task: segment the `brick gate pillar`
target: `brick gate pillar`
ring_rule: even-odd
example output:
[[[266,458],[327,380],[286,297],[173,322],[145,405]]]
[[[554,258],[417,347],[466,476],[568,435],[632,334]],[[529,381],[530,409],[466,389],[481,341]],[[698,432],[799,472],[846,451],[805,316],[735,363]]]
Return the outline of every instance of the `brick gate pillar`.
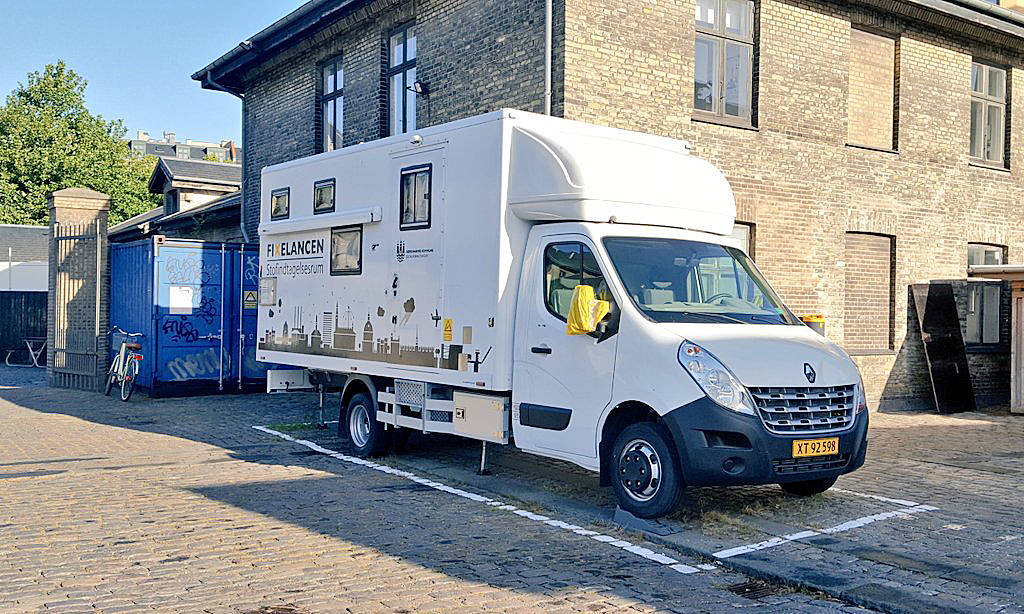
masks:
[[[68,188],[49,194],[50,230],[47,339],[47,380],[49,386],[99,391],[103,382],[109,350],[108,326],[109,318],[109,281],[107,231],[110,197],[104,194],[84,188]]]

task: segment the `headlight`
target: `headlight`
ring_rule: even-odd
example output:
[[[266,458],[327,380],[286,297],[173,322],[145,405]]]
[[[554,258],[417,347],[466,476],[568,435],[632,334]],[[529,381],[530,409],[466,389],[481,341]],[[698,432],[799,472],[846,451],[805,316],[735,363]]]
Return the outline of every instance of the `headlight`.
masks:
[[[678,354],[679,362],[693,378],[706,395],[714,401],[729,410],[748,415],[756,415],[755,405],[748,391],[729,370],[718,359],[701,347],[686,340],[680,347]]]
[[[855,407],[855,414],[858,414],[867,410],[866,396],[864,386],[862,379],[859,379],[858,383],[855,385],[853,402]]]

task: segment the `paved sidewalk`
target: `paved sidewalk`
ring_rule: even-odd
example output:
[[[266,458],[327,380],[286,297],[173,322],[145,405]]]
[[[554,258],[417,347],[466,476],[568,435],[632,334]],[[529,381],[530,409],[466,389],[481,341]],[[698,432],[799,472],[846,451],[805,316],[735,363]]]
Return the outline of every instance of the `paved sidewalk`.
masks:
[[[762,599],[745,599],[724,588],[749,582],[750,577],[718,567],[687,574],[619,547],[379,471],[332,458],[249,427],[254,424],[297,424],[312,418],[315,397],[307,394],[234,396],[151,400],[141,397],[127,404],[98,395],[28,386],[10,387],[6,371],[0,375],[0,580],[0,612],[195,612],[276,613],[458,611],[559,612],[642,611],[708,612],[754,607],[767,612],[823,612],[855,609],[821,597],[766,584]],[[521,508],[541,512],[665,554],[692,569],[707,562],[642,540],[641,536],[593,524],[571,507],[550,510],[518,503]],[[502,493],[502,499],[516,503],[516,496]]]

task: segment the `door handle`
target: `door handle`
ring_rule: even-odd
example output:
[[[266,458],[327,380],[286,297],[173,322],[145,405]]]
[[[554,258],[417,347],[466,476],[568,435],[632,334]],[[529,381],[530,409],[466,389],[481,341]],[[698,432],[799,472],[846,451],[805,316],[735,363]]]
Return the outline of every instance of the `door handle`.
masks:
[[[552,349],[550,347],[542,346],[531,346],[531,352],[537,354],[548,354],[548,355],[552,353]]]

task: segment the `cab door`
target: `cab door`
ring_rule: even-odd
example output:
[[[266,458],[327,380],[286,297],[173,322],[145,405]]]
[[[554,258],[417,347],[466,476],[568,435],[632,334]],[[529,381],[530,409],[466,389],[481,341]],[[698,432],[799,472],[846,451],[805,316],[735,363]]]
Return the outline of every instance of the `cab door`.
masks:
[[[596,298],[613,302],[612,314],[617,310],[593,244],[583,235],[564,234],[531,238],[517,309],[516,342],[513,382],[513,431],[517,447],[577,462],[586,466],[597,466],[597,426],[603,411],[611,399],[617,339],[615,334],[600,339],[593,335],[567,335],[566,321],[574,288],[581,283],[594,286]]]

